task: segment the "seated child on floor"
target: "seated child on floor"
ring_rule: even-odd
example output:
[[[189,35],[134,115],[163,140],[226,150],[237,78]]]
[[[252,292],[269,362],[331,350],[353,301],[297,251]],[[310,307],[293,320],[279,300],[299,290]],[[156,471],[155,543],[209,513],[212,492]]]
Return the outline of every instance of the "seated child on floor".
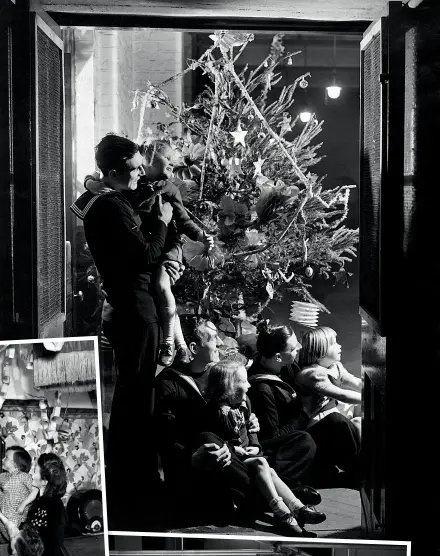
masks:
[[[36,497],[38,492],[37,488],[32,486],[32,478],[29,473],[32,463],[32,459],[29,453],[23,448],[19,446],[11,446],[6,451],[2,464],[5,471],[0,474],[0,489],[1,493],[0,510],[1,514],[10,522],[18,527],[26,519],[26,508]],[[8,538],[4,524],[0,522],[0,531],[4,538]]]
[[[210,418],[206,428],[224,439],[228,444],[232,453],[245,463],[249,469],[263,498],[267,501],[277,520],[277,528],[289,535],[301,535],[304,523],[322,523],[326,518],[325,514],[303,504],[270,466],[264,456],[256,434],[249,432],[250,425],[249,418],[251,411],[249,399],[246,395],[250,385],[247,379],[247,373],[243,364],[236,361],[224,360],[210,366],[207,386],[205,395],[209,402]]]
[[[328,327],[319,327],[305,333],[301,340],[302,348],[299,354],[298,366],[299,370],[294,377],[300,393],[304,409],[311,418],[310,426],[332,412],[340,412],[355,424],[360,436],[361,428],[360,410],[361,396],[361,379],[356,377],[347,371],[341,363],[341,345],[337,343],[335,331]]]
[[[148,145],[144,144],[140,146],[140,151],[144,158],[144,167],[145,175],[140,180],[140,185],[136,191],[129,193],[130,201],[142,220],[142,231],[148,233],[154,225],[154,221],[148,217],[157,195],[162,195],[165,201],[170,202],[173,208],[173,219],[170,223],[164,248],[163,261],[177,261],[183,270],[183,259],[181,234],[187,235],[190,239],[204,243],[208,249],[213,247],[214,243],[213,237],[205,233],[191,219],[182,202],[178,187],[181,181],[173,177],[173,167],[170,161],[172,148],[164,142],[157,141]],[[161,318],[163,339],[160,348],[158,363],[164,366],[170,365],[174,360],[178,363],[187,363],[189,359],[189,351],[183,336],[176,307],[176,302],[171,287],[170,278],[166,270],[165,266],[161,265],[158,270],[155,283],[158,300],[158,308]],[[85,187],[94,194],[106,189],[99,179],[99,174],[95,174],[85,177]]]

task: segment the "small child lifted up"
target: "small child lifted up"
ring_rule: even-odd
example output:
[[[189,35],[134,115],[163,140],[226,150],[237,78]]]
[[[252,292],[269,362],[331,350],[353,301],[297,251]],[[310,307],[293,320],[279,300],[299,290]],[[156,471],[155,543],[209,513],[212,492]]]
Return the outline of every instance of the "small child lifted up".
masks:
[[[36,497],[38,493],[38,488],[32,486],[32,478],[29,473],[32,463],[32,459],[28,452],[23,448],[19,446],[12,446],[7,449],[2,464],[5,471],[0,474],[0,489],[2,494],[0,505],[0,512],[7,520],[18,527],[23,522],[26,517],[26,508]],[[8,535],[4,526],[0,521],[0,533],[7,539]]]
[[[157,140],[149,145],[145,144],[140,146],[140,151],[144,158],[144,166],[145,176],[141,177],[137,191],[126,193],[130,201],[142,219],[142,230],[145,235],[151,232],[155,225],[155,221],[149,216],[157,195],[162,195],[165,201],[169,201],[173,208],[173,219],[169,226],[163,254],[163,261],[177,261],[184,270],[181,233],[196,241],[203,242],[208,250],[214,246],[214,239],[199,228],[191,219],[182,202],[179,187],[182,181],[173,177],[172,148],[166,143]],[[184,339],[169,276],[164,265],[160,265],[157,272],[155,284],[158,301],[157,306],[161,317],[163,338],[160,348],[158,363],[163,366],[168,366],[174,361],[178,363],[189,363],[189,351]],[[85,186],[93,195],[107,190],[97,173],[85,177]]]

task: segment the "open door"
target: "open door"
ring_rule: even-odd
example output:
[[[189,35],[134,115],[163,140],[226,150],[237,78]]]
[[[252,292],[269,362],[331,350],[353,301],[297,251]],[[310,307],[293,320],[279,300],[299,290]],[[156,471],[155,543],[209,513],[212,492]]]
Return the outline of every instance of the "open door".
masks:
[[[63,336],[66,317],[66,263],[64,109],[63,43],[58,25],[35,3],[18,0],[10,5],[9,14],[11,86],[9,92],[9,102],[13,109],[9,138],[11,154],[11,174],[9,192],[9,228],[5,237],[10,245],[8,262],[11,273],[11,285],[7,293],[11,307],[9,322],[3,326],[2,339],[53,337]]]
[[[360,262],[360,310],[362,318],[362,353],[363,409],[362,438],[366,480],[362,490],[363,522],[366,538],[382,538],[424,543],[424,547],[438,543],[438,513],[434,511],[425,518],[423,527],[426,532],[422,539],[412,525],[412,516],[408,514],[405,501],[408,492],[405,485],[422,480],[430,488],[418,490],[416,496],[421,507],[431,503],[433,492],[440,492],[438,456],[423,456],[420,446],[438,437],[439,418],[437,405],[428,403],[428,392],[437,392],[440,387],[440,311],[440,265],[433,251],[439,243],[438,208],[440,204],[440,190],[434,177],[438,172],[438,148],[433,140],[440,131],[440,67],[439,63],[440,39],[440,8],[437,2],[425,1],[416,10],[391,1],[382,19],[368,28],[361,44],[362,79],[361,97]],[[423,395],[420,407],[423,418],[422,431],[413,442],[409,437],[417,411],[413,402],[421,379]]]

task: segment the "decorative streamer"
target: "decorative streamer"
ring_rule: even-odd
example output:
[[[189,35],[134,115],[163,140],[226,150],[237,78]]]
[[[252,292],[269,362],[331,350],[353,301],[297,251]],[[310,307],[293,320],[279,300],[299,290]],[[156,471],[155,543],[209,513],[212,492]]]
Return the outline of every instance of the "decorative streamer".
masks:
[[[201,173],[200,180],[200,185],[199,200],[202,200],[204,183],[206,167],[206,161],[212,139],[212,135],[214,127],[214,123],[218,108],[219,101],[218,72],[219,71],[215,71],[215,94],[214,101],[208,132],[204,154]]]

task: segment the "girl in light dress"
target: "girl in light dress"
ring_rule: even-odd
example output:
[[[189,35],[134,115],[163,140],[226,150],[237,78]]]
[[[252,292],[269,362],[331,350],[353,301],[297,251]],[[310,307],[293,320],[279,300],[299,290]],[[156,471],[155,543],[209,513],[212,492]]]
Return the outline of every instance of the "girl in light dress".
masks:
[[[337,334],[331,327],[319,327],[305,333],[301,340],[302,348],[299,354],[298,364],[299,369],[295,374],[295,380],[302,399],[303,408],[310,417],[309,427],[317,422],[332,412],[338,412],[349,418],[356,427],[360,438],[361,434],[361,392],[362,384],[361,379],[348,372],[341,363],[341,346],[337,341]]]

